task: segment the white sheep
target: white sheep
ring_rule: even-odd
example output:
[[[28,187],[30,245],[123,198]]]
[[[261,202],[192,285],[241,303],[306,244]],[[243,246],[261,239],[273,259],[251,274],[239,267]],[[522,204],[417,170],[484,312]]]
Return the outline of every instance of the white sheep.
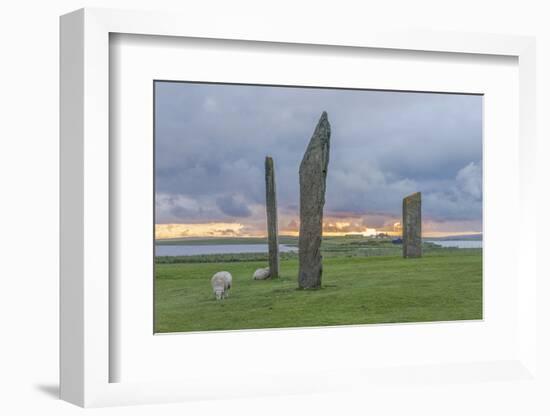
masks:
[[[225,271],[221,271],[214,274],[211,281],[212,288],[217,300],[221,300],[228,296],[228,292],[232,285],[232,276],[229,272]]]
[[[269,278],[270,276],[270,271],[269,267],[265,267],[267,268],[261,268],[256,270],[253,275],[253,279],[256,280],[264,280]]]

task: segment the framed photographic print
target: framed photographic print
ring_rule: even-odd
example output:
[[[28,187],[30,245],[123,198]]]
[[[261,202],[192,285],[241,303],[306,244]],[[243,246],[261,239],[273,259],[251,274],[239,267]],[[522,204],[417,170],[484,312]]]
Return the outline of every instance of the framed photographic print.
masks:
[[[317,393],[342,389],[380,388],[382,384],[438,383],[527,380],[535,373],[536,318],[534,252],[527,247],[536,229],[527,213],[534,205],[529,177],[533,165],[534,46],[531,38],[481,35],[365,32],[361,37],[313,30],[306,40],[300,31],[250,27],[246,35],[236,35],[223,23],[206,28],[186,17],[149,13],[86,9],[61,17],[61,173],[62,177],[61,346],[61,396],[82,407],[277,394]],[[524,231],[513,242],[509,239],[510,219]]]

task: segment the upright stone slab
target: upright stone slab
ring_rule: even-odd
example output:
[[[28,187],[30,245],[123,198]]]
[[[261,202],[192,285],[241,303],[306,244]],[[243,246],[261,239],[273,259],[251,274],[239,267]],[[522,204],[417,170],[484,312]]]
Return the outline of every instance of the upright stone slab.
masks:
[[[416,258],[422,256],[422,248],[421,227],[422,223],[421,218],[421,193],[418,192],[403,198],[403,219],[402,223],[403,237],[403,258]]]
[[[322,258],[320,250],[322,238],[323,210],[325,202],[326,178],[329,159],[330,139],[331,131],[327,113],[323,112],[304,155],[299,169],[300,185],[300,222],[299,245],[299,268],[298,283],[300,288],[307,289],[317,288],[321,287],[322,267]]]
[[[266,193],[267,230],[268,234],[269,265],[270,277],[276,279],[279,275],[279,255],[278,232],[277,206],[276,197],[276,193],[275,176],[273,160],[270,156],[265,157],[265,171]]]

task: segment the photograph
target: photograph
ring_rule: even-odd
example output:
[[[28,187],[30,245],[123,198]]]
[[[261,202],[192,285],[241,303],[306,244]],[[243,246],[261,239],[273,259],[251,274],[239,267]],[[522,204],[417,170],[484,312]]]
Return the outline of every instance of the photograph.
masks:
[[[264,85],[154,80],[154,277],[154,333],[240,330],[476,320],[483,320],[483,94],[476,94],[281,85]]]

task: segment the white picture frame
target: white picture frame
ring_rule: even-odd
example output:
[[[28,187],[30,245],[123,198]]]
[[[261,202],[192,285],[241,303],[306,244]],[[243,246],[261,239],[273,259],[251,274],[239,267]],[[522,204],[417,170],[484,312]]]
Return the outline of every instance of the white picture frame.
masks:
[[[113,307],[109,277],[112,265],[109,252],[110,226],[110,190],[109,125],[109,37],[111,33],[288,43],[310,45],[331,45],[337,47],[375,48],[448,53],[503,55],[517,58],[519,67],[519,176],[520,215],[517,221],[523,233],[518,237],[518,269],[521,273],[517,296],[518,354],[500,363],[486,362],[457,365],[449,363],[418,370],[421,378],[432,378],[434,373],[447,372],[449,376],[474,383],[481,381],[471,375],[482,369],[493,369],[514,380],[537,379],[536,349],[536,251],[527,249],[527,242],[536,240],[536,198],[532,179],[535,166],[535,42],[533,38],[515,36],[455,33],[387,32],[367,29],[358,33],[318,31],[280,30],[277,24],[252,24],[235,32],[230,22],[220,19],[206,26],[188,16],[160,13],[91,9],[83,9],[61,17],[61,329],[60,350],[61,368],[61,398],[83,407],[175,401],[221,397],[212,388],[214,380],[193,378],[179,381],[111,382],[110,365],[117,358],[110,348],[110,311]],[[333,370],[321,381],[318,373],[273,375],[269,384],[258,385],[254,380],[233,380],[232,388],[224,391],[223,397],[289,393],[310,393],[341,389],[349,384],[370,385],[399,381],[405,375],[394,369],[382,368],[365,374],[358,369]]]
[[[111,268],[110,273],[110,331],[111,381],[120,383],[207,377],[233,385],[232,373],[264,385],[271,374],[354,368],[358,360],[365,369],[398,366],[402,368],[419,363],[461,362],[506,360],[514,354],[514,327],[517,277],[515,248],[508,243],[508,229],[501,224],[517,216],[518,187],[514,185],[519,177],[517,119],[518,65],[514,57],[459,54],[442,56],[427,52],[332,47],[203,39],[154,37],[117,34],[110,38],[110,188],[110,237]],[[167,334],[152,335],[154,311],[153,296],[154,289],[151,228],[153,197],[153,104],[152,83],[156,80],[251,82],[258,84],[323,86],[406,91],[421,91],[483,94],[483,162],[485,197],[484,210],[491,213],[484,221],[483,319],[407,325],[348,325],[270,330]],[[221,375],[218,361],[206,358],[218,355],[219,344],[231,360],[224,361]],[[295,354],[287,345],[297,345],[309,354]],[[345,356],[333,352],[346,349]],[[246,362],[255,364],[243,367]]]

